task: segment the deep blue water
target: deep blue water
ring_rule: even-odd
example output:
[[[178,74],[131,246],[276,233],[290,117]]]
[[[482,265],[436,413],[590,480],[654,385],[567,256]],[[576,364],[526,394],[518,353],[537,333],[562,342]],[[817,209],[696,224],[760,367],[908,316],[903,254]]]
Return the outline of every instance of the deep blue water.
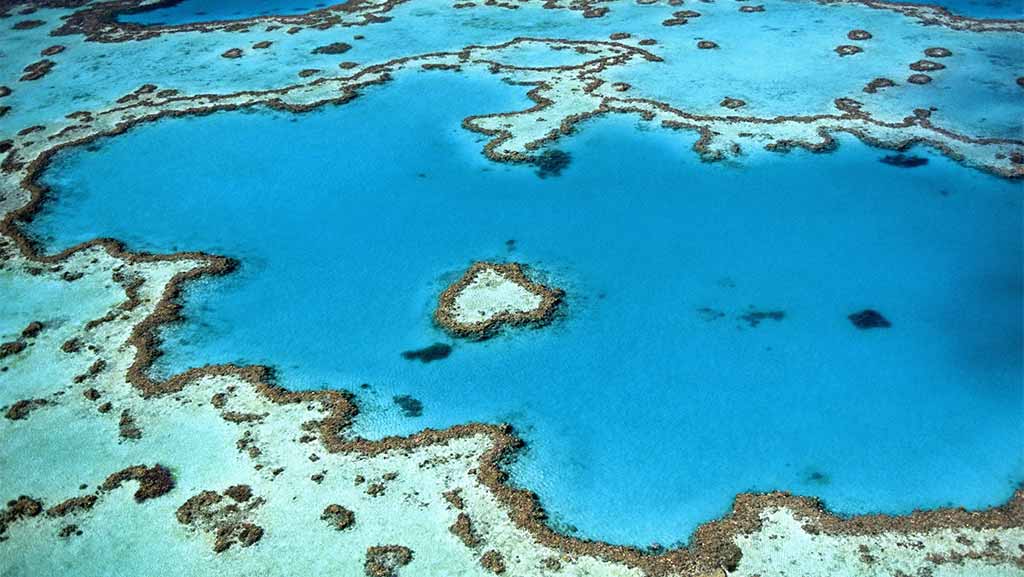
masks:
[[[315,9],[337,4],[339,0],[184,0],[172,6],[130,14],[125,14],[119,17],[121,21],[152,25],[157,24],[180,24],[219,20],[234,20],[257,16],[301,14]],[[940,5],[956,14],[978,18],[1024,19],[1024,0],[944,0],[932,2],[917,2],[921,4]]]
[[[782,489],[821,496],[840,513],[892,512],[954,504],[975,508],[1003,502],[1024,475],[1022,186],[971,170],[922,149],[927,165],[904,169],[878,162],[886,153],[845,138],[835,154],[756,154],[739,164],[703,164],[689,149],[696,137],[637,124],[632,116],[594,120],[556,146],[573,156],[562,176],[540,180],[531,167],[491,163],[480,154],[483,138],[459,128],[462,116],[529,107],[522,91],[485,76],[412,73],[345,105],[298,116],[264,111],[155,122],[92,148],[61,153],[46,176],[59,198],[31,228],[55,250],[95,236],[118,236],[134,248],[158,251],[201,250],[239,257],[244,265],[235,276],[198,283],[186,298],[187,323],[169,330],[161,372],[227,361],[274,364],[285,386],[352,388],[365,409],[356,427],[361,434],[379,436],[472,421],[512,421],[530,445],[513,466],[515,480],[537,490],[560,528],[590,537],[641,544],[684,540],[698,524],[723,514],[738,491]],[[436,297],[472,260],[513,259],[530,264],[538,277],[568,291],[564,316],[545,329],[514,331],[483,343],[453,342],[430,323]],[[401,352],[436,342],[454,344],[451,357],[427,364],[402,358]],[[890,329],[858,331],[846,316],[870,306],[893,322]],[[407,394],[423,402],[423,416],[407,417],[391,399]],[[741,317],[753,311],[785,313],[754,326]]]
[[[259,16],[303,14],[316,9],[340,3],[334,0],[183,0],[175,5],[119,16],[119,21],[150,25],[163,24],[172,25],[198,22],[224,20],[236,20]]]

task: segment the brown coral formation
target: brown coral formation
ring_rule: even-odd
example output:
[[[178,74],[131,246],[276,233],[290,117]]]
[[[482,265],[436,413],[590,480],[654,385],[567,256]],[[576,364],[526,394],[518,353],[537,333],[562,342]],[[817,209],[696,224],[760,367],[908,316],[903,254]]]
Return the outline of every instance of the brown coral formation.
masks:
[[[228,59],[236,59],[242,57],[243,53],[242,49],[238,48],[232,48],[220,54],[222,57]]]
[[[764,5],[744,5],[739,8],[739,12],[746,13],[753,13],[764,12],[765,10]]]
[[[463,542],[467,547],[472,548],[479,546],[481,542],[473,527],[471,519],[466,513],[460,512],[457,517],[455,522],[449,527],[449,531]]]
[[[872,34],[865,30],[859,29],[855,29],[848,32],[847,38],[854,41],[860,41],[867,40],[872,38]]]
[[[14,500],[8,501],[5,509],[0,512],[0,542],[6,539],[5,534],[10,525],[22,519],[36,517],[43,511],[43,506],[41,502],[30,497],[23,495]]]
[[[53,45],[43,49],[39,54],[44,57],[53,56],[62,52],[67,48],[62,45]]]
[[[378,545],[367,548],[364,570],[367,577],[398,577],[398,569],[409,564],[413,558],[413,553],[410,548],[399,545]]]
[[[730,109],[737,109],[745,106],[746,102],[740,99],[730,97],[726,97],[720,102],[720,106]]]
[[[338,504],[330,504],[324,510],[321,515],[321,520],[325,521],[336,530],[341,531],[353,526],[355,522],[355,516],[352,511]]]
[[[505,324],[513,326],[531,324],[539,326],[550,322],[558,305],[564,296],[564,292],[560,289],[546,287],[527,278],[519,263],[505,263],[475,262],[460,279],[448,287],[440,296],[434,315],[435,322],[453,335],[460,337],[485,338]],[[486,270],[494,271],[528,291],[541,297],[541,304],[533,310],[522,312],[502,311],[485,320],[471,323],[464,323],[458,320],[455,313],[456,300],[460,293],[474,282],[477,275]]]
[[[142,438],[142,431],[137,425],[135,420],[128,409],[126,409],[121,412],[119,423],[119,434],[121,438],[135,440]]]
[[[662,25],[667,27],[684,25],[692,18],[696,18],[702,15],[696,11],[688,10],[679,11],[673,12],[672,17],[663,21]]]
[[[15,341],[11,341],[0,344],[0,359],[19,354],[27,348],[27,345],[24,341],[19,340]]]
[[[882,89],[896,86],[896,83],[890,79],[882,77],[878,77],[870,81],[862,90],[866,93],[873,94]]]
[[[708,40],[700,40],[697,44],[697,48],[703,50],[716,49],[720,47],[716,42]]]
[[[944,69],[945,65],[937,62],[921,59],[909,65],[910,69],[917,72],[930,72]]]
[[[324,54],[333,55],[342,54],[350,50],[352,46],[344,42],[337,42],[318,47],[312,50],[312,54]]]
[[[29,339],[34,338],[43,330],[44,326],[41,322],[37,321],[31,321],[21,332],[21,337],[25,339]]]
[[[51,71],[56,64],[54,61],[48,59],[44,59],[28,65],[23,70],[24,74],[20,77],[19,81],[34,81],[42,78]]]
[[[952,55],[951,51],[943,47],[930,47],[924,50],[925,55],[931,58],[944,58],[948,57]]]
[[[301,78],[307,78],[317,74],[321,71],[318,69],[303,69],[297,74]]]
[[[40,20],[23,20],[16,23],[12,26],[12,29],[17,30],[27,30],[35,28],[44,25],[46,21]]]
[[[174,486],[173,476],[167,468],[159,464],[155,464],[151,467],[140,465],[129,467],[110,475],[100,487],[101,491],[108,492],[118,488],[126,481],[135,481],[139,484],[134,496],[134,500],[139,503],[161,496],[171,491]]]
[[[932,79],[929,75],[923,74],[917,73],[919,74],[913,74],[908,77],[907,82],[918,85],[922,85],[930,83]]]
[[[86,495],[78,497],[70,498],[52,507],[46,511],[46,515],[50,517],[62,517],[82,511],[86,511],[92,509],[98,499],[97,495]]]
[[[854,55],[863,52],[863,50],[861,47],[853,45],[840,45],[833,50],[841,57]]]
[[[497,550],[489,550],[483,554],[480,561],[481,565],[492,573],[500,575],[505,572],[506,568],[503,556]]]
[[[10,420],[22,420],[28,417],[32,411],[47,405],[48,401],[44,399],[30,399],[26,400],[20,400],[11,405],[4,416]]]
[[[214,534],[213,550],[218,554],[237,544],[244,548],[253,545],[262,538],[264,531],[261,527],[251,522],[251,513],[265,503],[264,498],[253,498],[250,487],[243,485],[238,485],[227,488],[222,495],[214,491],[203,491],[191,497],[176,510],[176,517],[179,523],[200,531]]]
[[[253,49],[265,49],[269,48],[272,44],[272,42],[270,41],[261,41],[254,43],[252,46]]]

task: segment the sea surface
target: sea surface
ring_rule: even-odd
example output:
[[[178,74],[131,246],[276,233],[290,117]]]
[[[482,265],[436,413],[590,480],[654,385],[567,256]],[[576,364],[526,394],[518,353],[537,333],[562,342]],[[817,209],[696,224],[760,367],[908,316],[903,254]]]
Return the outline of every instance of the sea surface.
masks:
[[[192,284],[184,299],[187,321],[164,331],[166,354],[154,370],[164,375],[211,363],[263,363],[277,368],[281,385],[295,389],[326,387],[353,390],[362,409],[354,433],[375,438],[474,421],[512,423],[529,446],[511,465],[513,481],[537,491],[559,530],[611,542],[666,545],[687,539],[697,525],[725,514],[737,492],[781,489],[819,497],[839,513],[898,512],[949,505],[977,508],[1003,503],[1024,478],[1024,295],[1021,184],[971,170],[923,148],[907,152],[927,162],[909,169],[880,161],[890,153],[845,137],[831,154],[750,152],[734,162],[702,163],[691,149],[696,135],[662,129],[631,116],[599,117],[551,146],[572,159],[562,172],[540,176],[535,166],[492,163],[480,153],[486,139],[459,126],[466,115],[528,108],[525,92],[490,75],[413,72],[371,89],[351,103],[298,115],[262,110],[158,121],[109,140],[59,153],[43,179],[56,194],[30,230],[52,252],[97,236],[117,237],[134,249],[167,253],[195,249],[240,259],[238,273]],[[567,291],[567,302],[552,326],[510,331],[483,342],[454,341],[431,324],[437,295],[475,260],[523,261],[534,278]],[[859,330],[847,316],[870,307],[892,322],[888,329]],[[452,345],[450,357],[426,363],[401,355],[436,343]],[[422,412],[397,401],[403,394],[422,402]]]

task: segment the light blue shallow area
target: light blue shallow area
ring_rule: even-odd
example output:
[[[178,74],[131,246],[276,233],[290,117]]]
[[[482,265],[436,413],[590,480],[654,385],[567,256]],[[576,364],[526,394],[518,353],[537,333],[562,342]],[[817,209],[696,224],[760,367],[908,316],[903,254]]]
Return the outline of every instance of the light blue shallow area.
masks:
[[[301,14],[339,3],[331,0],[183,0],[173,5],[118,16],[118,21],[149,25],[173,25],[211,21],[236,20],[260,16]]]
[[[820,496],[837,512],[896,512],[954,504],[977,508],[1004,502],[1024,475],[1022,186],[963,167],[921,149],[930,164],[907,170],[878,162],[885,153],[845,138],[835,154],[753,154],[739,164],[702,164],[689,149],[695,138],[619,117],[594,120],[556,146],[573,155],[562,176],[539,179],[531,167],[496,164],[481,156],[482,138],[459,127],[463,116],[528,107],[522,90],[482,76],[410,72],[344,106],[299,115],[265,112],[220,114],[144,125],[96,147],[61,153],[46,176],[57,198],[31,228],[53,250],[97,236],[124,238],[132,248],[155,251],[202,250],[240,258],[239,273],[195,285],[186,298],[187,323],[168,330],[162,373],[219,362],[272,363],[288,388],[334,387],[355,390],[363,409],[356,430],[372,438],[473,421],[514,423],[529,445],[512,467],[515,481],[536,490],[559,528],[589,537],[638,544],[684,540],[698,524],[724,514],[738,491],[781,489]],[[537,277],[568,291],[564,315],[548,328],[508,332],[486,342],[456,342],[450,358],[426,364],[401,358],[400,352],[451,340],[430,324],[437,295],[475,259],[525,261]],[[889,330],[857,331],[846,315],[870,306],[894,322]],[[425,404],[422,417],[405,417],[391,398],[410,394]],[[785,318],[752,326],[739,317],[751,311],[785,311]]]

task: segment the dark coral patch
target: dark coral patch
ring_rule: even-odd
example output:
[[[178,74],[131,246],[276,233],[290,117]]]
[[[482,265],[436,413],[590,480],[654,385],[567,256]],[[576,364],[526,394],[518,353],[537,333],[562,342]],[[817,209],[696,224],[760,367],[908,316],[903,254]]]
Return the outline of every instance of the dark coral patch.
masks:
[[[237,48],[233,48],[228,50],[221,54],[222,57],[228,59],[236,59],[242,57],[243,53],[241,49]]]
[[[162,496],[174,488],[173,477],[169,469],[159,464],[149,467],[139,465],[126,468],[109,476],[99,488],[103,491],[109,491],[119,488],[123,482],[130,480],[137,481],[139,485],[134,495],[135,501],[140,503],[150,499]]]
[[[536,174],[541,178],[546,178],[550,176],[558,177],[563,170],[568,167],[571,161],[571,157],[569,153],[554,149],[550,149],[537,156],[532,158],[530,162],[537,167]]]
[[[909,65],[909,69],[919,72],[927,72],[945,69],[945,65],[932,61],[922,59]]]
[[[421,349],[406,351],[401,353],[402,357],[408,360],[418,360],[424,363],[427,363],[446,358],[451,354],[452,346],[442,343],[435,343],[427,347]]]
[[[840,45],[833,50],[841,57],[854,55],[863,52],[863,50],[861,47],[853,45]]]
[[[408,395],[398,395],[393,397],[393,401],[402,411],[405,417],[417,417],[422,416],[423,408],[422,402]]]
[[[716,42],[708,40],[702,40],[697,43],[698,49],[706,50],[719,48],[719,46]]]
[[[872,309],[864,309],[866,310],[851,314],[848,317],[855,327],[862,330],[881,328],[889,328],[892,326],[890,321],[884,317],[881,313]]]
[[[364,570],[367,577],[396,577],[399,568],[409,564],[413,558],[413,553],[410,548],[399,545],[378,545],[367,548]]]
[[[859,29],[855,29],[848,32],[847,36],[849,40],[860,41],[867,40],[872,38],[872,34],[865,30]]]
[[[326,54],[333,55],[345,53],[353,47],[345,42],[336,42],[334,43],[318,47],[312,50],[312,54]]]
[[[36,409],[49,404],[45,399],[28,399],[26,400],[20,400],[11,405],[4,416],[10,420],[22,420],[28,417],[31,412]]]
[[[864,87],[863,91],[866,93],[872,94],[877,92],[882,89],[896,86],[896,83],[890,79],[881,77],[872,80]]]
[[[720,102],[720,106],[730,109],[737,109],[742,107],[746,105],[746,102],[740,99],[730,97],[726,97]]]
[[[787,314],[783,311],[763,311],[753,310],[739,317],[740,319],[748,323],[750,327],[757,327],[762,321],[769,320],[780,321],[784,319]]]
[[[46,22],[42,20],[23,20],[16,23],[12,26],[12,29],[17,30],[24,30],[33,29],[42,25]]]
[[[355,522],[355,516],[353,512],[346,508],[338,504],[330,504],[324,510],[320,518],[325,521],[336,530],[341,531],[351,527]]]
[[[50,72],[56,63],[48,59],[44,59],[28,65],[23,70],[24,74],[20,77],[19,81],[32,81],[40,79]]]
[[[914,84],[921,85],[927,84],[931,82],[932,78],[928,75],[918,73],[920,74],[914,74],[908,77],[907,82]]]
[[[929,57],[934,58],[943,58],[948,57],[952,55],[951,51],[945,48],[941,47],[930,47],[924,50],[924,54]]]
[[[506,567],[502,556],[498,551],[490,550],[485,552],[480,561],[481,565],[493,573],[499,575],[505,573]]]
[[[882,163],[902,168],[913,168],[926,165],[929,162],[927,158],[904,154],[900,153],[901,154],[887,155],[879,159]]]

